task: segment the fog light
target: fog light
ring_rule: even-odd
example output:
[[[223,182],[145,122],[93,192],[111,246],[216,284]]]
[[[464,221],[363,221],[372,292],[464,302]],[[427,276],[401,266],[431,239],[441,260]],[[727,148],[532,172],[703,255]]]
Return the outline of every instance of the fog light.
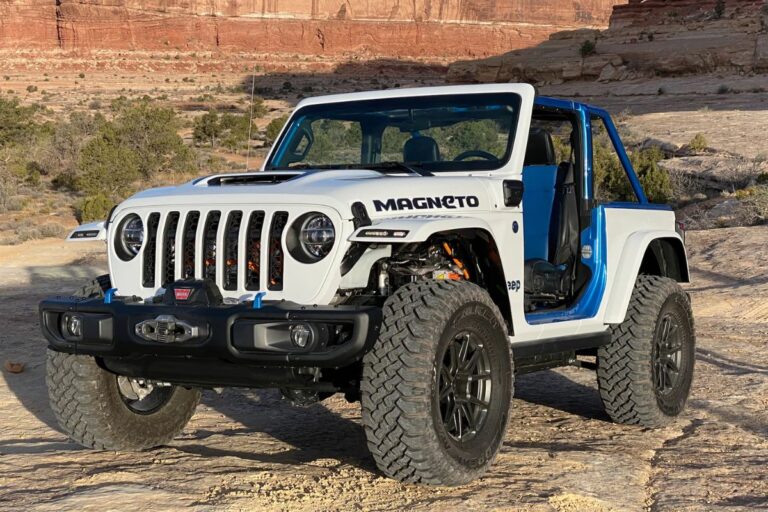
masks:
[[[83,336],[83,327],[82,316],[68,313],[63,315],[61,325],[62,334],[68,339],[73,340],[81,340]]]
[[[314,337],[313,332],[310,326],[306,324],[295,324],[290,327],[290,339],[293,344],[300,348],[304,348],[311,344]]]

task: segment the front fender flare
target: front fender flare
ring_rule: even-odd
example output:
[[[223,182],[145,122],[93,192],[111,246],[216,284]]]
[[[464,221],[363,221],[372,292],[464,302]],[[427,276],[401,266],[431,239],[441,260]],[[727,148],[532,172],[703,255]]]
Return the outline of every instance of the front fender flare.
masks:
[[[469,229],[480,229],[492,234],[492,230],[488,223],[481,219],[471,217],[451,216],[415,215],[404,217],[384,219],[376,221],[371,225],[358,228],[349,238],[349,242],[374,243],[414,243],[423,242],[436,233]],[[381,232],[381,236],[367,236],[365,232]]]
[[[684,243],[679,234],[666,231],[641,231],[634,233],[628,237],[620,257],[608,297],[607,307],[605,313],[604,320],[605,324],[618,324],[624,321],[636,280],[638,275],[645,255],[651,243],[656,240],[665,240],[673,242],[677,251],[682,251],[682,260],[685,265],[683,272],[684,277],[689,275]]]

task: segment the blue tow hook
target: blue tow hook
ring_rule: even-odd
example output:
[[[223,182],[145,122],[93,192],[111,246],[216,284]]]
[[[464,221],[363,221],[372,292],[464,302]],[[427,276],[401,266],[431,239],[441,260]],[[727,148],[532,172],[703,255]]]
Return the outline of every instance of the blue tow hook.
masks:
[[[256,293],[253,300],[252,307],[254,309],[261,309],[262,307],[262,299],[266,294],[266,292],[260,292]]]
[[[117,291],[117,288],[109,288],[105,293],[104,300],[104,304],[111,304],[115,295]]]

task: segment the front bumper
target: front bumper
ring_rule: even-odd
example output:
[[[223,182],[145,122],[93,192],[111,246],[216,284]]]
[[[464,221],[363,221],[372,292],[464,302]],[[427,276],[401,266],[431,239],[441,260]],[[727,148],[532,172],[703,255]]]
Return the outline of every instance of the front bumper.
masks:
[[[381,309],[373,306],[302,306],[282,301],[274,302],[265,301],[261,308],[255,310],[250,303],[208,306],[137,303],[115,299],[110,304],[101,299],[83,299],[75,297],[56,297],[42,301],[39,306],[42,331],[51,349],[62,352],[95,356],[107,362],[106,366],[156,367],[152,373],[164,373],[162,367],[173,368],[194,368],[196,373],[205,372],[207,368],[230,368],[234,366],[300,368],[342,368],[360,360],[377,338],[381,320]],[[154,336],[164,341],[146,338],[147,327],[137,329],[137,325],[158,324],[167,327],[170,318],[177,322],[178,336]],[[301,349],[290,341],[289,329],[298,323],[308,326],[313,334],[313,340]],[[79,338],[71,337],[62,321],[65,314],[79,316],[82,332]]]

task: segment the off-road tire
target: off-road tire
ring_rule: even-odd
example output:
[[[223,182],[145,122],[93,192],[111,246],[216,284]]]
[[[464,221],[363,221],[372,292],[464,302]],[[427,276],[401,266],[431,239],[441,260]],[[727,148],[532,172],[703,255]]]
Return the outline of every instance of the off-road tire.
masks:
[[[48,350],[46,379],[51,407],[63,431],[74,441],[88,448],[123,451],[137,451],[152,448],[168,443],[181,432],[193,414],[200,400],[200,391],[174,386],[167,399],[158,408],[146,413],[136,412],[127,406],[118,388],[117,376],[101,368],[93,356],[75,355]],[[109,286],[109,276],[102,276],[79,289],[75,294],[82,297],[100,297]]]
[[[438,485],[461,485],[480,477],[492,462],[501,446],[507,426],[513,390],[512,360],[505,323],[498,309],[484,290],[472,283],[449,281],[421,281],[403,286],[387,299],[383,308],[384,317],[379,337],[374,347],[365,357],[361,389],[362,417],[370,451],[378,467],[386,476],[404,482]],[[448,434],[440,412],[437,374],[450,344],[455,342],[456,333],[468,331],[479,340],[489,355],[490,398],[484,423],[478,426],[476,436],[463,445]]]
[[[598,349],[598,365],[597,376],[600,395],[608,415],[617,423],[655,427],[662,426],[683,411],[689,394],[693,376],[695,353],[695,333],[693,316],[688,296],[674,280],[660,276],[641,275],[637,278],[624,323],[612,326],[612,342]],[[665,316],[673,318],[679,330],[681,349],[680,353],[679,374],[670,390],[662,395],[655,382],[654,358],[657,354],[657,345]]]
[[[111,288],[111,279],[109,275],[102,275],[92,280],[77,290],[73,295],[79,297],[93,298],[104,297],[106,291]]]

